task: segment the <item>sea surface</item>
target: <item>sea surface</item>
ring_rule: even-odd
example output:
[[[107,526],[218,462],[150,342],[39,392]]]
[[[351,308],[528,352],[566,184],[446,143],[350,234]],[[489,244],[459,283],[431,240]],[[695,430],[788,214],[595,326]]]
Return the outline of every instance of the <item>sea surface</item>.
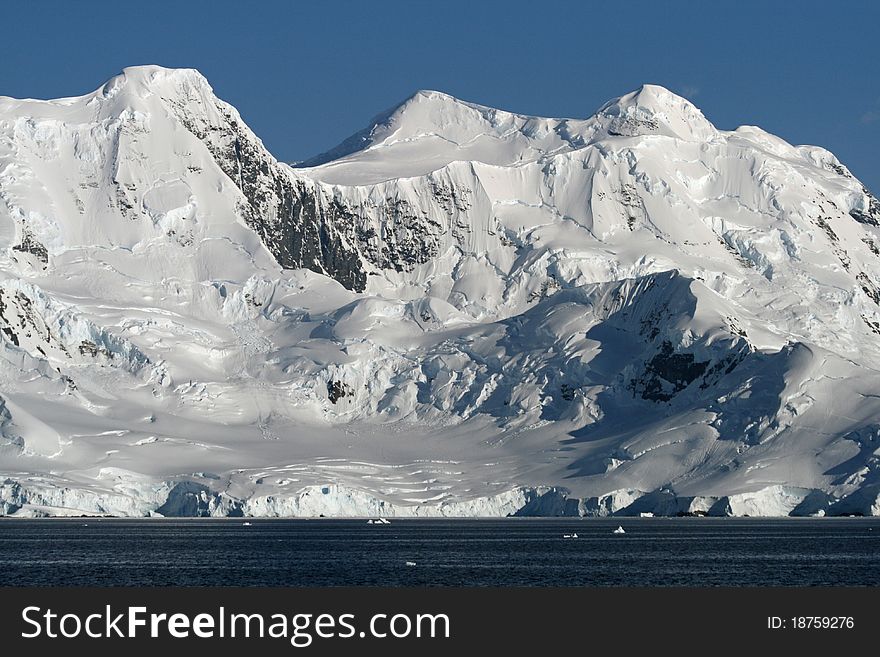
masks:
[[[821,585],[880,586],[880,518],[764,519],[736,518],[622,518],[600,519],[394,520],[388,525],[367,524],[365,520],[156,519],[134,520],[84,518],[32,520],[0,519],[0,586],[315,586],[344,585],[419,586],[811,586]],[[620,525],[626,534],[612,533]]]

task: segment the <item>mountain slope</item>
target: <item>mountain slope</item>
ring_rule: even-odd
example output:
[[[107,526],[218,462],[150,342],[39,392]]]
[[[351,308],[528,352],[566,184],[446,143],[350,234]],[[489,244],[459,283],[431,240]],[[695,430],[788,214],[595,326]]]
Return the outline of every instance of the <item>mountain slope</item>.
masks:
[[[688,101],[652,84],[611,101],[586,120],[526,117],[423,90],[336,148],[294,169],[278,161],[197,71],[135,66],[87,96],[50,101],[0,100],[0,513],[88,513],[187,515],[428,515],[679,513],[739,514],[878,513],[877,422],[880,400],[880,203],[833,155],[818,147],[793,146],[754,127],[719,131]]]

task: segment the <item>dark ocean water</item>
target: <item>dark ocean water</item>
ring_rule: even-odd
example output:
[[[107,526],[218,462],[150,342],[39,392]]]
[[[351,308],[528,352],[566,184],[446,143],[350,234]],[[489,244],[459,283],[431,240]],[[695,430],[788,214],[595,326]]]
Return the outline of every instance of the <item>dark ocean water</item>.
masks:
[[[250,520],[247,527],[242,519],[206,520],[126,520],[104,519],[0,520],[0,586],[60,585],[99,586],[324,586],[328,585],[451,586],[745,586],[880,585],[880,518],[784,519],[618,518],[600,519],[394,520],[390,526],[367,525],[364,520]],[[627,530],[625,535],[611,534],[619,524]],[[563,534],[577,532],[578,539],[564,539]]]

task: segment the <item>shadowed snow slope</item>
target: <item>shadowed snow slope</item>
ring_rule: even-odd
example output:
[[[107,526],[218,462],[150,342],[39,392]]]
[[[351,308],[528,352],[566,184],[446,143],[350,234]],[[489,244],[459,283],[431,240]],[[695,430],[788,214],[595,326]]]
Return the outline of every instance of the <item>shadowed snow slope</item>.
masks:
[[[0,514],[25,515],[77,513],[128,515],[584,515],[641,514],[782,515],[880,513],[880,377],[880,203],[832,154],[818,147],[793,146],[755,127],[718,131],[694,105],[652,84],[611,101],[586,120],[528,117],[465,102],[436,91],[420,91],[336,148],[294,169],[278,161],[197,71],[133,67],[86,96],[49,101],[0,99]]]

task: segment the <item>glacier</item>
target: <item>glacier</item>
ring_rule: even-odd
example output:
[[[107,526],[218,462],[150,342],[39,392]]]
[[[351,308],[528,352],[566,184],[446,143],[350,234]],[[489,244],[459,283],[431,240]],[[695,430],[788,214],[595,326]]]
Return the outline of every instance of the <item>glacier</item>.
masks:
[[[279,161],[196,70],[141,66],[127,69],[92,93],[49,101],[0,97],[0,515],[453,517],[535,515],[880,515],[880,202],[833,154],[817,146],[794,146],[752,125],[720,131],[689,101],[653,84],[611,100],[586,119],[528,117],[424,90],[378,116],[338,147],[294,166]]]

